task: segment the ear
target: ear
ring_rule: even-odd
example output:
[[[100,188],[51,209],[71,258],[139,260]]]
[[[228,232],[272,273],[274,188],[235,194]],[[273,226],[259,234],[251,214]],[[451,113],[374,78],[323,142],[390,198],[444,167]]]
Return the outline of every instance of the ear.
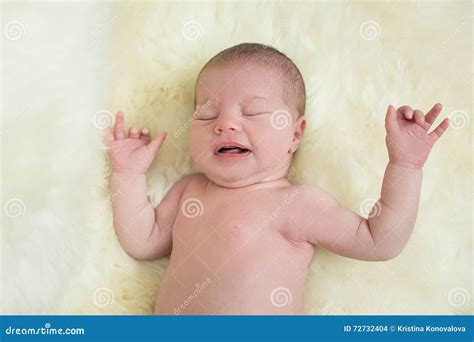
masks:
[[[288,151],[288,153],[292,153],[296,151],[302,139],[306,126],[306,120],[304,116],[300,116],[297,120],[295,124],[295,131],[293,135],[292,145]]]

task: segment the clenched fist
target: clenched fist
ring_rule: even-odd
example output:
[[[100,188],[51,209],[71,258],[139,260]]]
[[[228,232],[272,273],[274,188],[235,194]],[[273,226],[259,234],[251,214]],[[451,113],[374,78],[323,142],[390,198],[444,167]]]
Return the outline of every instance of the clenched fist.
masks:
[[[147,128],[140,129],[135,126],[131,126],[127,138],[124,129],[124,113],[118,112],[116,116],[116,122],[113,128],[107,128],[105,131],[105,141],[108,147],[111,168],[112,172],[136,174],[145,174],[166,137],[166,132],[159,133],[154,140],[151,140],[150,133]]]

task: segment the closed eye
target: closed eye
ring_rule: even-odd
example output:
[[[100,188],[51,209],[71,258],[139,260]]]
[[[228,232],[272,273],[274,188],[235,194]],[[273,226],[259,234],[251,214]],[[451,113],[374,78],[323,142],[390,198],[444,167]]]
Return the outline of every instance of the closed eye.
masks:
[[[211,118],[207,118],[197,117],[196,120],[205,121],[215,120],[216,119],[215,117]]]
[[[208,113],[207,115],[202,113],[196,112],[193,114],[193,118],[196,120],[204,121],[208,121],[213,120],[217,118],[217,116],[208,115],[210,114]]]
[[[254,116],[262,114],[265,114],[269,112],[259,112],[257,113],[245,113],[242,115],[247,116]]]

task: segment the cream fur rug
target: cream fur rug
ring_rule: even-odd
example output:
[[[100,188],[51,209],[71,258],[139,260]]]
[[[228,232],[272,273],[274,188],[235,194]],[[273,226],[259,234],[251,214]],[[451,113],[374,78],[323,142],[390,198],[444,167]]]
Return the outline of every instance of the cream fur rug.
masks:
[[[2,310],[9,314],[151,314],[156,291],[167,265],[167,257],[155,262],[136,263],[123,252],[113,231],[108,189],[108,171],[99,127],[109,124],[110,115],[124,109],[128,125],[134,122],[168,133],[167,141],[149,173],[149,194],[156,205],[179,176],[195,171],[187,154],[187,121],[192,112],[193,84],[201,65],[220,50],[243,41],[271,44],[289,55],[302,70],[308,90],[307,114],[309,126],[291,173],[295,181],[324,187],[349,209],[359,213],[365,200],[378,198],[387,157],[383,122],[387,105],[408,105],[426,111],[437,101],[445,105],[439,121],[450,115],[452,126],[435,147],[425,167],[419,216],[411,240],[399,258],[383,263],[356,261],[319,250],[315,255],[305,293],[305,307],[307,314],[469,314],[473,310],[472,267],[472,72],[472,4],[437,3],[363,3],[339,4],[303,2],[299,4],[255,3],[56,3],[2,3],[2,114],[3,171],[2,196],[3,213],[2,236]]]

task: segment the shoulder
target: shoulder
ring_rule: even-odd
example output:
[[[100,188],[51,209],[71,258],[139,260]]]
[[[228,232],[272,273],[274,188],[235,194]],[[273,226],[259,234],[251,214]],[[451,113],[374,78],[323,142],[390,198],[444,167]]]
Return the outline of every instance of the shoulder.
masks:
[[[321,222],[321,220],[325,220],[335,210],[341,207],[338,201],[326,190],[318,186],[304,185],[298,185],[291,188],[285,196],[287,197],[291,204],[293,222],[302,229],[311,226],[316,222]]]
[[[164,199],[165,201],[169,198],[179,200],[185,192],[191,185],[196,184],[203,181],[203,174],[197,173],[192,174],[184,175],[172,184],[168,190],[166,195]]]
[[[203,173],[194,173],[183,176],[175,183],[174,188],[177,188],[183,195],[190,192],[199,191],[199,189],[204,188],[207,184],[209,180]]]
[[[303,184],[304,185],[295,185],[290,188],[292,188],[291,192],[295,193],[299,198],[301,204],[305,204],[311,207],[315,205],[326,205],[336,206],[340,204],[338,202],[331,193],[321,187]]]

